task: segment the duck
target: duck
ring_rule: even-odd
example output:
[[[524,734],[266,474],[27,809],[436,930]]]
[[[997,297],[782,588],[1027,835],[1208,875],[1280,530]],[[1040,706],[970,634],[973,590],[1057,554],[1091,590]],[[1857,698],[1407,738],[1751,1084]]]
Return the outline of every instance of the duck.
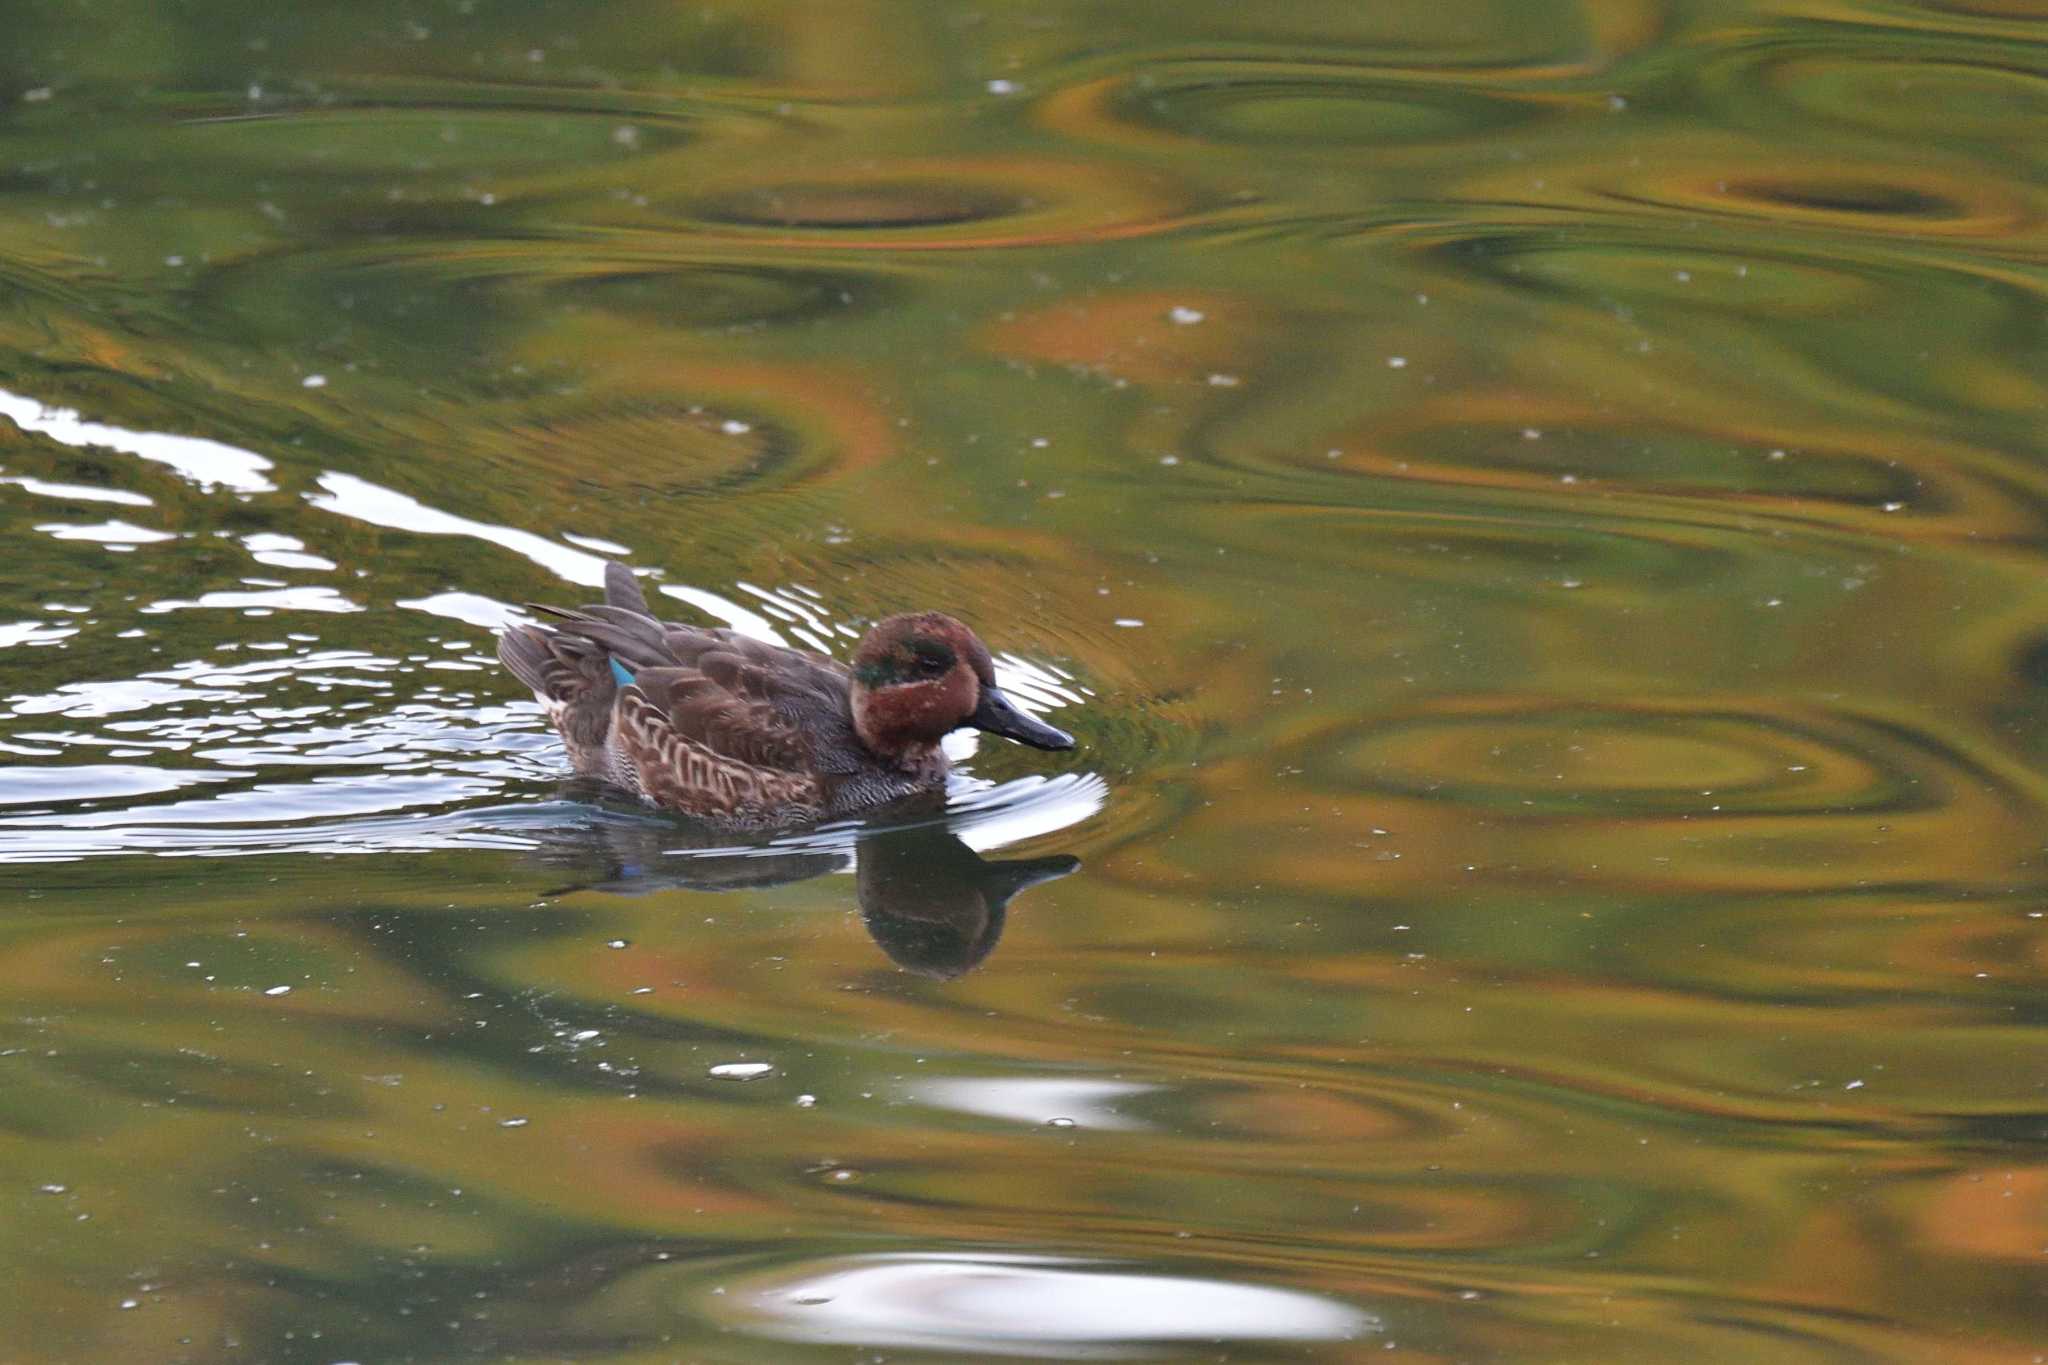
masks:
[[[823,654],[772,645],[728,630],[666,623],[655,616],[630,568],[610,560],[603,569],[605,603],[575,609],[529,604],[548,624],[511,624],[498,636],[498,659],[532,692],[561,738],[576,774],[613,783],[655,806],[728,829],[772,829],[838,818],[943,787],[949,766],[940,741],[952,731],[970,726],[1044,751],[1072,750],[1075,738],[1020,709],[996,684],[991,653],[970,628],[948,614],[926,611],[889,616],[864,635],[847,666]]]

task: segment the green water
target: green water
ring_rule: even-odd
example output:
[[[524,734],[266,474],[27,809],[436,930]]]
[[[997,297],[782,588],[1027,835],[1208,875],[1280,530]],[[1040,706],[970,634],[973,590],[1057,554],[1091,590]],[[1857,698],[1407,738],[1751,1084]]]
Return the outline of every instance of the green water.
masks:
[[[2036,0],[1140,3],[260,4],[15,1],[0,54],[0,1115],[0,1358],[10,1362],[1185,1360],[2036,1362],[2048,1342],[2048,14]],[[991,740],[964,758],[944,816],[734,847],[581,785],[490,640],[523,601],[587,601],[605,556],[636,565],[669,615],[836,649],[885,612],[937,606],[976,624],[1016,693],[1082,742],[1054,756]]]

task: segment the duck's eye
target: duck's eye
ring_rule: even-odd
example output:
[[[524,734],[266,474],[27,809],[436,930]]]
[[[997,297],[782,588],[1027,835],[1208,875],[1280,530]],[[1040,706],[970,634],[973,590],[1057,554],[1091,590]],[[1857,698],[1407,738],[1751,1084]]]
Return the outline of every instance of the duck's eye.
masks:
[[[952,651],[943,644],[934,641],[920,640],[911,644],[911,659],[913,667],[920,677],[933,677],[943,674],[953,667],[955,660]]]

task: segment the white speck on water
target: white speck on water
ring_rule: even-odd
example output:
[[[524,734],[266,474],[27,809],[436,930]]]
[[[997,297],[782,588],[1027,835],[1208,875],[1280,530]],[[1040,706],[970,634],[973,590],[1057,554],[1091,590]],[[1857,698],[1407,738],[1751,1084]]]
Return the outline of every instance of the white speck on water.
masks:
[[[1904,509],[1906,505],[1904,502],[1896,501],[1891,501],[1881,504],[1881,510],[1887,513],[1895,513]]]
[[[309,389],[316,389],[325,387],[329,381],[323,374],[312,374],[305,377],[302,381],[302,387]]]
[[[59,1183],[47,1183],[37,1187],[38,1192],[51,1195],[58,1195],[68,1192],[68,1187]]]
[[[571,1041],[578,1042],[586,1042],[602,1036],[598,1029],[586,1029],[578,1031],[571,1035]]]
[[[1181,462],[1179,456],[1170,454],[1161,457],[1159,463],[1163,466],[1171,467],[1176,466]]]
[[[267,996],[274,997],[282,996],[290,993],[293,988],[288,985],[278,985],[266,989],[263,993]]]
[[[514,1117],[501,1120],[499,1126],[505,1128],[519,1128],[529,1125],[530,1119],[523,1117]]]
[[[48,102],[53,96],[53,89],[47,86],[33,88],[24,92],[21,98],[24,102],[31,103]]]
[[[1113,623],[1116,627],[1128,629],[1142,628],[1145,623],[1141,618],[1116,618]]]
[[[1207,376],[1207,384],[1213,387],[1233,388],[1241,385],[1241,380],[1238,376],[1222,373],[1213,373]]]
[[[1543,433],[1540,429],[1529,427],[1522,430],[1521,434],[1523,439],[1532,441],[1542,439]]]
[[[129,1298],[120,1301],[119,1307],[124,1310],[131,1310],[139,1307],[139,1300]]]
[[[1611,112],[1619,112],[1627,108],[1627,100],[1619,94],[1611,94],[1607,99],[1607,106]]]
[[[1014,82],[1006,79],[998,78],[989,80],[986,84],[987,91],[991,94],[999,96],[1006,96],[1015,93],[1018,87]]]
[[[629,946],[629,941],[622,938],[616,938],[611,940],[606,941],[605,946],[610,949],[616,950],[620,950]]]
[[[752,428],[751,424],[737,419],[727,419],[721,423],[720,430],[729,435],[743,435],[751,432]]]
[[[765,1062],[742,1062],[715,1065],[709,1068],[709,1075],[715,1078],[734,1080],[751,1080],[767,1075],[774,1070],[773,1064]]]
[[[620,125],[614,129],[611,135],[612,140],[615,144],[629,149],[638,147],[641,139],[640,129],[632,125]]]
[[[796,1107],[805,1108],[814,1107],[817,1101],[814,1095],[806,1093],[798,1095],[794,1102]]]
[[[1071,1129],[1077,1126],[1077,1121],[1069,1117],[1052,1117],[1045,1122],[1047,1127],[1062,1129]]]
[[[1206,314],[1200,310],[1182,305],[1177,305],[1169,310],[1169,320],[1180,325],[1195,325],[1205,320]]]
[[[1786,451],[1782,449],[1774,449],[1768,452],[1767,459],[1774,461],[1781,461],[1785,459],[1787,455]]]
[[[1864,1080],[1853,1080],[1845,1084],[1843,1088],[1850,1091],[1861,1089],[1865,1084]]]
[[[1391,356],[1387,358],[1387,364],[1389,368],[1398,369],[1405,368],[1408,362],[1406,358],[1402,356]]]

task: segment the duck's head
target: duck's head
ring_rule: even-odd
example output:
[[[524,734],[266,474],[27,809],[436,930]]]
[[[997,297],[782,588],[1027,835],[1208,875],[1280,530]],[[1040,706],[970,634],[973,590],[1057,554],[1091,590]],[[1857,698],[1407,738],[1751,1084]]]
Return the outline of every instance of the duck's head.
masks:
[[[927,755],[945,734],[968,725],[1045,750],[1072,749],[1074,737],[1021,711],[997,688],[990,652],[968,627],[948,615],[930,612],[889,617],[874,627],[863,640],[852,659],[851,709],[856,731],[867,748],[888,759]]]

